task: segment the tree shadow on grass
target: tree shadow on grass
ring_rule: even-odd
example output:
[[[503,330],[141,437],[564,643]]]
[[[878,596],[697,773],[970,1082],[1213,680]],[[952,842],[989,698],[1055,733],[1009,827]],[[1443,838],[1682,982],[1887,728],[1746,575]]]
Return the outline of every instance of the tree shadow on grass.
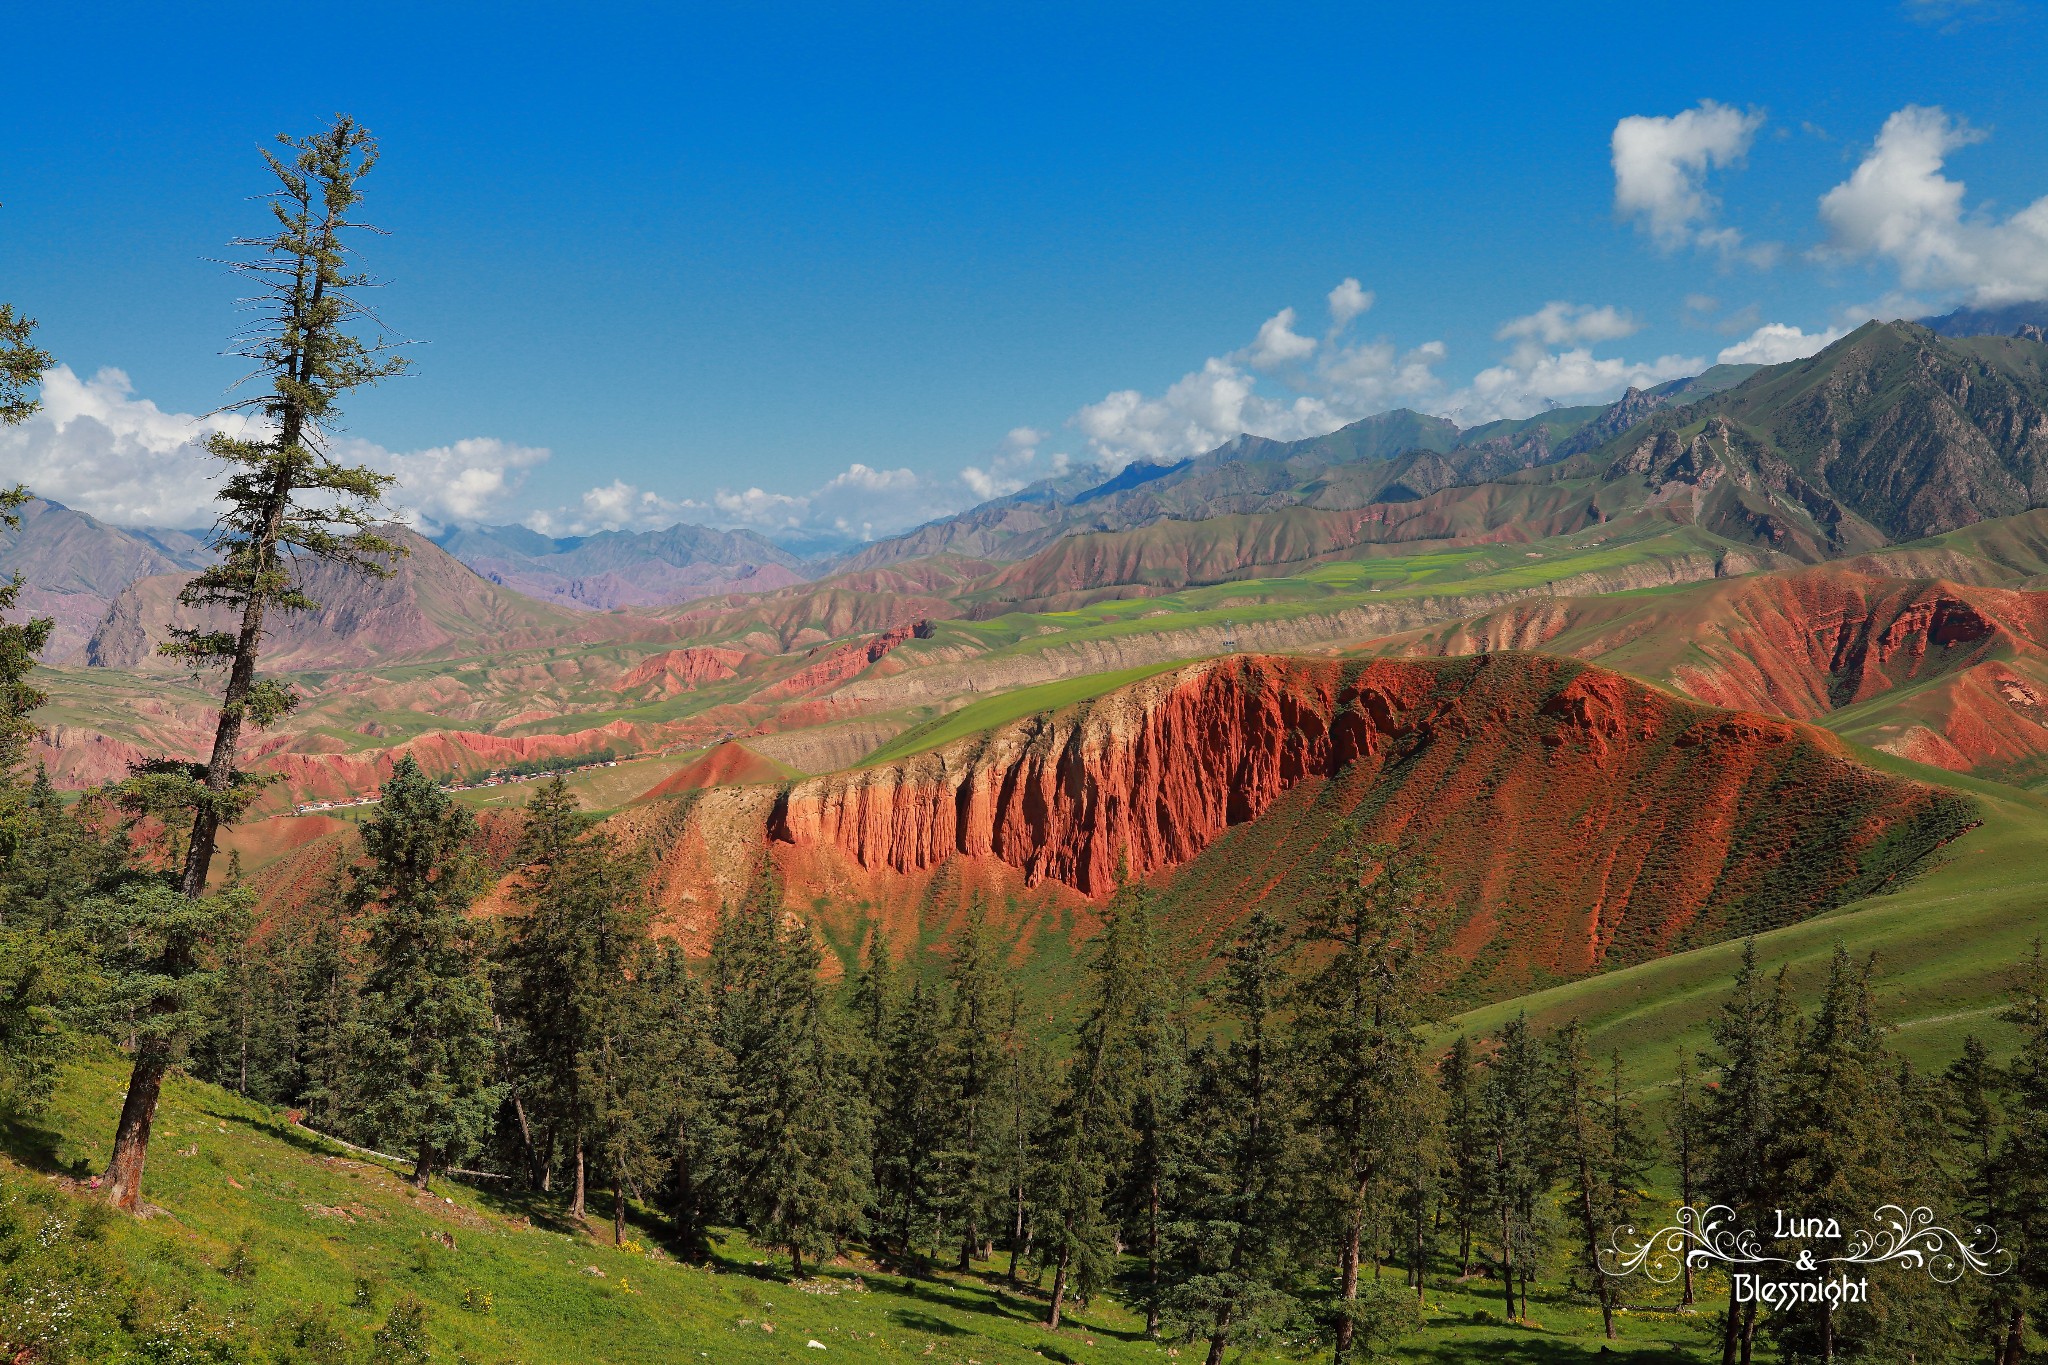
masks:
[[[41,1173],[61,1175],[84,1181],[97,1172],[92,1162],[83,1155],[67,1162],[60,1159],[59,1152],[64,1139],[62,1134],[38,1121],[38,1117],[16,1114],[0,1114],[0,1150],[23,1166]]]
[[[956,1336],[966,1334],[966,1329],[958,1325],[932,1315],[908,1309],[892,1309],[887,1312],[888,1318],[899,1325],[913,1331],[934,1335]]]
[[[1567,1365],[1595,1358],[1621,1365],[1696,1365],[1700,1357],[1662,1344],[1593,1341],[1582,1338],[1545,1337],[1533,1334],[1525,1339],[1495,1339],[1479,1342],[1470,1340],[1432,1339],[1433,1332],[1426,1330],[1401,1342],[1400,1355],[1404,1360],[1461,1365],[1480,1359],[1502,1365]]]

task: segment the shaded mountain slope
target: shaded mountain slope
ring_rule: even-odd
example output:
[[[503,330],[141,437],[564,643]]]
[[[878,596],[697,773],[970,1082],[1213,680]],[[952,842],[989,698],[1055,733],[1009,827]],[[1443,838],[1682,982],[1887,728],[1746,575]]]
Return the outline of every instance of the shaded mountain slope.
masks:
[[[262,663],[272,670],[330,669],[459,650],[500,652],[552,641],[645,637],[662,633],[656,623],[613,616],[599,616],[541,603],[486,581],[429,541],[402,527],[386,530],[408,552],[393,562],[391,577],[379,580],[320,563],[304,564],[299,580],[320,609],[285,616],[268,635]],[[180,573],[144,578],[121,591],[80,652],[80,662],[103,668],[174,669],[179,666],[153,653],[171,625],[222,624],[227,619],[219,609],[203,613],[178,606],[176,599],[189,575]]]
[[[55,625],[43,656],[52,660],[65,658],[82,646],[115,598],[130,584],[146,576],[196,569],[211,558],[203,542],[182,532],[124,530],[57,503],[34,498],[16,512],[22,524],[13,529],[0,528],[0,579],[19,574],[24,582],[17,609],[25,616],[50,618]]]
[[[800,559],[753,532],[680,524],[653,532],[603,532],[586,537],[551,539],[519,526],[460,528],[439,539],[442,547],[488,580],[537,599],[580,609],[607,610],[629,606],[659,606],[732,592],[770,591],[804,581],[811,576]]]
[[[1676,413],[1663,413],[1579,460],[1610,478],[1639,477],[1653,492],[1685,487],[1720,504],[1703,512],[1731,528],[1747,524],[1750,535],[1815,558],[1856,552],[1887,541],[1917,539],[2048,504],[2048,346],[2028,340],[1993,338],[1946,339],[1911,323],[1872,323],[1808,359],[1765,369],[1738,386]]]

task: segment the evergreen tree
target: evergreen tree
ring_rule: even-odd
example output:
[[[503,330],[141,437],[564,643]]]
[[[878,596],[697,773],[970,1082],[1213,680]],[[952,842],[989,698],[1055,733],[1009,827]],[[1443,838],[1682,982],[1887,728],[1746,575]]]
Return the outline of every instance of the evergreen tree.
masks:
[[[297,963],[300,998],[303,1002],[299,1044],[302,1087],[298,1099],[317,1128],[328,1133],[339,1133],[349,1125],[348,1116],[359,1108],[354,1086],[357,1069],[353,1045],[358,1033],[359,997],[364,970],[357,936],[346,918],[346,891],[337,883],[325,899],[333,912],[314,917]]]
[[[1768,1161],[1779,1176],[1781,1203],[1806,1217],[1835,1220],[1850,1228],[1904,1186],[1895,1182],[1894,1142],[1899,1111],[1893,1068],[1870,1006],[1868,968],[1859,968],[1838,944],[1817,1012],[1798,1034]],[[1824,1302],[1811,1310],[1809,1322],[1779,1321],[1778,1340],[1808,1348],[1825,1363],[1837,1356],[1838,1313]],[[1791,1239],[1792,1255],[1803,1249],[1822,1257],[1833,1253],[1832,1247]]]
[[[1524,1015],[1518,1015],[1504,1025],[1486,1069],[1481,1098],[1483,1132],[1487,1155],[1486,1210],[1494,1232],[1507,1318],[1516,1322],[1526,1317],[1528,1285],[1539,1265],[1541,1230],[1539,1197],[1548,1182],[1545,1167],[1541,1049]]]
[[[1666,1123],[1666,1131],[1678,1181],[1681,1207],[1696,1209],[1696,1184],[1702,1152],[1702,1118],[1698,1079],[1692,1056],[1684,1047],[1679,1047],[1675,1057],[1673,1099]],[[1690,1256],[1681,1259],[1682,1304],[1690,1305],[1696,1302]]]
[[[869,1183],[878,1201],[886,1196],[887,1186],[884,1170],[887,1142],[885,1126],[891,1103],[891,1033],[900,1001],[888,940],[879,921],[869,923],[859,971],[848,994],[848,1009],[852,1019],[855,1075],[874,1139],[869,1156]],[[880,1206],[873,1211],[879,1226],[888,1225]]]
[[[726,1059],[714,1041],[709,995],[675,944],[647,948],[635,977],[645,990],[640,1014],[645,1032],[644,1107],[655,1134],[654,1151],[666,1161],[667,1201],[677,1248],[693,1261],[709,1253],[713,1170],[719,1159]]]
[[[936,1061],[944,1084],[938,1149],[933,1153],[937,1188],[936,1210],[942,1225],[950,1228],[957,1242],[956,1269],[965,1274],[1005,1204],[995,1115],[1001,1058],[1000,1017],[1001,989],[983,910],[974,905],[947,961],[948,1010]]]
[[[1153,962],[1149,922],[1141,895],[1128,886],[1112,898],[1088,973],[1084,1014],[1075,1051],[1051,1117],[1034,1180],[1033,1202],[1041,1213],[1034,1255],[1055,1272],[1046,1325],[1058,1328],[1068,1292],[1076,1290],[1084,1300],[1106,1281],[1114,1256],[1117,1226],[1111,1208],[1116,1176],[1124,1168],[1131,1142],[1140,1029],[1150,994]]]
[[[1999,1280],[1992,1297],[1997,1315],[1993,1333],[1998,1365],[2018,1365],[2024,1358],[2028,1322],[2040,1323],[2048,1294],[2048,959],[2038,938],[2016,979],[2003,1019],[2018,1031],[2019,1046],[2005,1073],[2004,1096],[2008,1124],[1981,1178],[1994,1225],[2013,1258],[2013,1270]]]
[[[1754,938],[1746,941],[1731,993],[1710,1027],[1714,1049],[1701,1059],[1717,1076],[1701,1118],[1707,1149],[1704,1202],[1728,1206],[1743,1226],[1757,1227],[1775,1199],[1775,1176],[1771,1162],[1778,1137],[1790,1052],[1790,1016],[1782,970],[1774,985],[1763,980]],[[1750,1360],[1756,1325],[1754,1304],[1738,1305],[1733,1282],[1723,1327],[1722,1365]]]
[[[1001,1068],[995,1144],[1001,1155],[1008,1228],[1008,1279],[1016,1284],[1031,1235],[1034,1160],[1050,1121],[1055,1086],[1051,1068],[1039,1039],[1024,1024],[1021,992],[1012,987],[1007,997],[1001,1041]]]
[[[735,1210],[755,1236],[790,1253],[793,1278],[804,1275],[804,1257],[829,1255],[840,1239],[860,1231],[869,1194],[862,1156],[870,1140],[864,1107],[851,1067],[851,1049],[834,1024],[818,976],[821,954],[811,927],[792,916],[786,923],[772,879],[764,877],[746,904],[722,917],[713,952],[716,1033],[730,1060],[728,1171]]]
[[[529,802],[518,855],[523,868],[515,895],[522,912],[510,925],[509,1002],[529,1069],[521,1089],[564,1145],[570,1165],[570,1218],[585,1217],[592,1144],[604,1145],[616,1163],[639,1151],[631,1100],[632,1081],[625,1062],[634,1028],[629,967],[645,934],[649,914],[639,861],[624,855],[607,833],[589,830],[565,781],[558,775],[538,789]],[[615,1227],[623,1217],[622,1166],[607,1170],[613,1181]]]
[[[381,339],[365,343],[354,330],[371,317],[359,294],[373,281],[350,267],[346,234],[366,227],[352,216],[361,199],[360,181],[377,159],[374,139],[344,115],[313,137],[279,139],[283,152],[263,154],[277,187],[271,192],[272,233],[235,243],[258,253],[233,267],[257,284],[257,320],[234,346],[270,383],[268,392],[229,406],[261,413],[260,437],[214,433],[207,450],[233,469],[219,494],[227,506],[218,522],[220,561],[189,581],[179,600],[189,607],[224,608],[239,618],[235,630],[175,629],[161,649],[199,668],[222,668],[225,675],[212,752],[204,765],[161,763],[129,780],[129,797],[138,807],[166,814],[182,808],[192,821],[178,889],[191,906],[204,897],[219,830],[239,817],[262,785],[237,766],[245,727],[263,728],[290,713],[298,699],[285,683],[256,676],[269,614],[311,609],[293,568],[300,559],[325,560],[378,576],[397,546],[372,531],[380,498],[392,476],[333,460],[323,434],[338,420],[340,398],[403,368]],[[138,1205],[148,1131],[171,1054],[151,1040],[138,1048],[108,1170],[110,1202],[132,1212]],[[167,1033],[152,1027],[138,1036],[155,1041]]]
[[[1180,1275],[1165,1297],[1165,1317],[1186,1341],[1207,1340],[1207,1365],[1220,1365],[1228,1348],[1284,1329],[1291,1321],[1292,1300],[1287,1291],[1288,1156],[1294,1133],[1288,1052],[1275,1019],[1282,987],[1282,930],[1262,908],[1229,953],[1222,1001],[1224,1021],[1235,1034],[1227,1044],[1202,1048],[1195,1058],[1194,1122],[1204,1139],[1186,1177],[1178,1222]]]
[[[890,1023],[887,1037],[886,1104],[877,1118],[874,1144],[878,1205],[899,1257],[911,1262],[923,1254],[936,1227],[937,1185],[947,1098],[943,1075],[933,1066],[942,1042],[937,999],[921,980],[915,980]]]
[[[488,980],[463,912],[477,888],[471,845],[475,821],[406,756],[384,784],[380,813],[362,827],[366,863],[355,871],[350,893],[353,912],[367,917],[369,961],[353,1048],[364,1121],[379,1140],[413,1156],[415,1185],[427,1189],[433,1170],[452,1165],[475,1150],[488,1127],[502,1091],[492,1078],[493,1046]]]
[[[1311,1215],[1334,1243],[1336,1270],[1335,1358],[1342,1362],[1351,1351],[1361,1258],[1370,1255],[1376,1272],[1392,1241],[1414,1232],[1442,1141],[1418,1023],[1424,1021],[1426,954],[1444,917],[1440,888],[1428,864],[1400,854],[1389,845],[1359,843],[1359,825],[1350,821],[1339,832],[1343,847],[1323,879],[1322,897],[1307,916],[1305,940],[1312,953],[1326,959],[1300,990],[1296,1030],[1299,1080],[1311,1151]],[[1411,1248],[1411,1270],[1419,1268],[1420,1248]]]
[[[1486,1205],[1490,1166],[1481,1083],[1468,1036],[1461,1032],[1454,1040],[1439,1069],[1447,1142],[1446,1201],[1456,1231],[1461,1279],[1472,1274],[1474,1236]]]
[[[1600,1252],[1617,1227],[1633,1223],[1639,1201],[1636,1191],[1646,1178],[1647,1149],[1634,1108],[1625,1099],[1618,1053],[1606,1078],[1600,1076],[1591,1058],[1582,1024],[1573,1019],[1548,1039],[1550,1067],[1549,1130],[1552,1153],[1579,1236],[1578,1241],[1591,1292],[1601,1311],[1604,1335],[1615,1340],[1615,1281],[1600,1269]]]

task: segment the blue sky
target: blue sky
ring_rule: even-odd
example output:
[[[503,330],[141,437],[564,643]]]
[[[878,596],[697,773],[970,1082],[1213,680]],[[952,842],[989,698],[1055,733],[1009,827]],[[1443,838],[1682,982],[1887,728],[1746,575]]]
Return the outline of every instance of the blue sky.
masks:
[[[204,470],[187,443],[238,371],[217,353],[234,323],[234,285],[209,258],[258,221],[258,140],[350,110],[383,140],[368,212],[393,235],[367,245],[389,320],[420,341],[416,374],[354,403],[348,436],[408,481],[407,505],[430,520],[526,520],[561,532],[690,520],[847,535],[876,535],[1073,462],[1172,457],[1241,427],[1290,436],[1403,403],[1474,419],[1600,396],[1739,347],[1785,355],[1870,312],[1915,312],[2048,290],[2047,14],[2022,0],[1693,7],[1381,6],[512,6],[188,7],[42,7],[10,18],[15,112],[0,175],[0,295],[33,313],[60,363],[47,416],[0,443],[0,468],[113,521],[200,521]],[[1617,183],[1617,124],[1635,127],[1631,183]]]

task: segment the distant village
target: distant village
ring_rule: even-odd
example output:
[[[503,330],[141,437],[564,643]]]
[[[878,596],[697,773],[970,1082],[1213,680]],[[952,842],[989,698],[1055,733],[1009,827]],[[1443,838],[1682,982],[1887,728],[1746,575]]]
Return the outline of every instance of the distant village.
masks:
[[[616,767],[620,762],[660,756],[656,754],[611,755],[591,758],[576,762],[535,766],[530,769],[499,769],[473,782],[443,782],[442,789],[452,792],[479,790],[529,782],[543,777]],[[381,790],[373,790],[368,793],[345,799],[325,800],[296,803],[290,812],[294,815],[308,815],[376,804],[381,801]]]

